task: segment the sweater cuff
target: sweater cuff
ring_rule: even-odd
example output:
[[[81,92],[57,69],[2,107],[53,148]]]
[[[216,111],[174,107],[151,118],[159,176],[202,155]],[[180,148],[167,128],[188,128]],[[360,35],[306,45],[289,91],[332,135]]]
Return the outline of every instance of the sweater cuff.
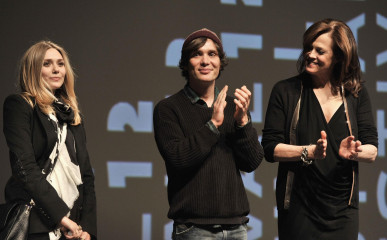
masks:
[[[249,124],[250,122],[251,124],[251,119],[252,118],[248,117],[248,122],[244,125],[242,126],[238,125],[235,121],[235,126],[237,130],[238,128],[238,130],[243,128]]]
[[[211,120],[210,120],[204,125],[207,127],[214,133],[218,135],[220,134],[219,130],[218,130]]]

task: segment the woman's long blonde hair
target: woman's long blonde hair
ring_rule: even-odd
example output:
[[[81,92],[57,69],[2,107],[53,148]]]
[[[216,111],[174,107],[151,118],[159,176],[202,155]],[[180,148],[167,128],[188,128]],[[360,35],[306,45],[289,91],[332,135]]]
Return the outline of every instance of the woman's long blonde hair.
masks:
[[[19,83],[21,90],[21,94],[32,107],[37,105],[43,113],[48,114],[55,112],[51,104],[60,97],[63,102],[70,105],[74,112],[74,121],[71,125],[77,125],[81,123],[80,110],[79,112],[78,104],[74,89],[74,83],[75,75],[66,52],[62,47],[50,41],[40,41],[29,48],[25,53],[20,62],[19,79]],[[42,77],[41,72],[46,51],[52,48],[55,49],[62,55],[64,62],[66,73],[62,87],[54,92],[53,91]]]

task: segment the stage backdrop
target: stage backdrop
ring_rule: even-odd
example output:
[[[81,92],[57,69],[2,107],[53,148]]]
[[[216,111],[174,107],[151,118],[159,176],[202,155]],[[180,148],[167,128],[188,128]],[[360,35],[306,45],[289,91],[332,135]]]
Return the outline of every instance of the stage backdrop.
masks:
[[[252,121],[260,136],[262,135],[263,121],[271,89],[276,82],[296,74],[296,61],[301,49],[302,36],[307,27],[314,22],[327,17],[342,19],[350,26],[358,43],[363,75],[372,100],[374,117],[379,132],[379,153],[375,164],[360,164],[360,228],[359,239],[387,239],[387,165],[386,160],[387,116],[387,2],[383,0],[374,1],[348,0],[181,0],[116,1],[94,0],[75,1],[39,0],[34,1],[2,0],[0,4],[0,101],[3,102],[6,96],[16,91],[17,66],[20,58],[28,47],[39,40],[48,39],[63,45],[68,51],[77,75],[76,89],[86,124],[89,154],[95,171],[98,208],[98,227],[100,239],[132,239],[137,240],[170,239],[172,223],[167,217],[168,206],[166,188],[167,181],[164,163],[157,150],[153,135],[152,111],[156,103],[167,96],[178,92],[186,83],[177,67],[183,40],[192,31],[205,27],[215,31],[223,42],[226,53],[230,61],[217,85],[220,89],[226,84],[230,86],[229,94],[233,94],[233,89],[245,85],[254,93],[251,105]],[[243,175],[251,207],[248,235],[250,239],[277,239],[277,219],[274,192],[277,164],[264,161],[255,172]],[[0,139],[0,188],[2,192],[10,173],[8,151],[3,134]],[[0,201],[4,202],[4,194],[0,193]]]

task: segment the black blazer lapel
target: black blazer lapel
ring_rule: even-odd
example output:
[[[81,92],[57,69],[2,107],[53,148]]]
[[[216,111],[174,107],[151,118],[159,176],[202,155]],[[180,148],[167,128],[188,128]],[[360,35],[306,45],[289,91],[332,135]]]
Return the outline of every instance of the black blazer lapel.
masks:
[[[44,133],[46,134],[47,144],[46,150],[45,150],[43,155],[43,159],[40,159],[41,161],[44,160],[44,166],[46,162],[49,161],[49,157],[51,153],[55,146],[57,139],[56,127],[55,126],[51,121],[48,116],[41,112],[39,108],[35,106],[35,110],[38,117],[38,119],[43,127]]]

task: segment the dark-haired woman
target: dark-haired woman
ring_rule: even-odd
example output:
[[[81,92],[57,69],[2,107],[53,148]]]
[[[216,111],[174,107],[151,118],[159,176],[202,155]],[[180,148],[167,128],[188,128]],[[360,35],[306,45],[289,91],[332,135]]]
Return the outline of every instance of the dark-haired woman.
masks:
[[[374,162],[377,155],[378,140],[368,93],[363,84],[355,39],[350,29],[344,22],[331,19],[326,19],[317,22],[307,29],[303,38],[303,50],[298,62],[299,75],[277,83],[272,90],[267,110],[262,142],[268,162],[279,162],[276,191],[276,196],[278,211],[278,231],[280,240],[287,239],[357,239],[359,227],[358,215],[359,193],[358,162]]]

